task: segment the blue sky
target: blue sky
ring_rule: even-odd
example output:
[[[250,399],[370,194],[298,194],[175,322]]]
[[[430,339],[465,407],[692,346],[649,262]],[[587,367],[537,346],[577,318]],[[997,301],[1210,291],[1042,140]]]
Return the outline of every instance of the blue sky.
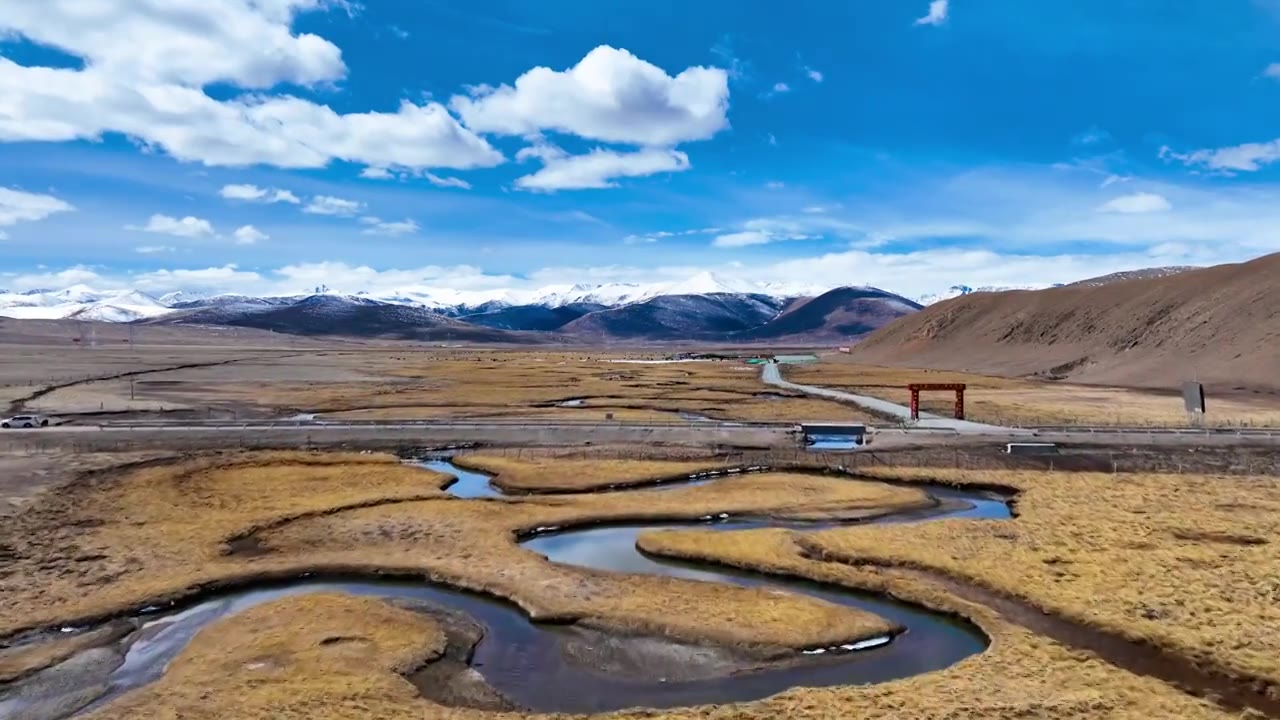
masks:
[[[0,0],[0,288],[20,290],[75,282],[161,291],[182,287],[255,292],[296,290],[322,283],[351,290],[421,284],[463,288],[674,279],[705,269],[746,279],[880,286],[914,296],[950,286],[1044,284],[1141,266],[1239,261],[1280,249],[1280,43],[1280,1],[1075,0],[1070,3],[952,0],[647,3],[276,0],[122,1],[92,17],[77,0]]]

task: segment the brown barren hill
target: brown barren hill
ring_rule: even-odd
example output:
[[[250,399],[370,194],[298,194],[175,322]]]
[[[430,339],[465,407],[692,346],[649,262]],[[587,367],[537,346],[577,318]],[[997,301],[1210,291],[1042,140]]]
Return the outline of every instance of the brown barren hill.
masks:
[[[881,328],[855,347],[852,359],[863,363],[960,370],[1003,375],[1035,375],[1078,382],[1145,387],[1175,387],[1180,381],[1194,379],[1232,388],[1280,387],[1280,253],[1247,262],[1187,271],[1168,276],[1119,281],[1100,286],[1067,286],[1043,290],[976,293],[939,303]]]

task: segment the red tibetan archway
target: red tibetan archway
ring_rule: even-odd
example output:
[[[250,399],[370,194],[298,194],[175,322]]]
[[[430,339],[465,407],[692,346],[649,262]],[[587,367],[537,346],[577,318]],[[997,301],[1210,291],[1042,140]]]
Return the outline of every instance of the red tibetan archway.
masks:
[[[919,420],[919,396],[921,391],[954,391],[955,395],[954,415],[955,419],[963,420],[965,416],[964,405],[964,395],[966,388],[966,384],[935,384],[926,383],[922,384],[908,384],[907,389],[911,392],[910,409],[911,420]]]

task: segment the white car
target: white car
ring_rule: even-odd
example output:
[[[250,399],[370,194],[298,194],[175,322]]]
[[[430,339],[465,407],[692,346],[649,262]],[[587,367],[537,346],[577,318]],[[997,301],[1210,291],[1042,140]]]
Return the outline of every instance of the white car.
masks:
[[[0,422],[0,428],[8,429],[15,428],[32,428],[47,427],[49,424],[49,418],[37,415],[18,415]]]

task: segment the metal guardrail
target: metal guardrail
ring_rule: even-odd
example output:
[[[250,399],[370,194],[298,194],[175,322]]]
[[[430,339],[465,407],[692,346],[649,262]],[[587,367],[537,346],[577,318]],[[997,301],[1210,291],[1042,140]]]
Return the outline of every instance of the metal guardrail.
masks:
[[[1280,428],[1184,427],[1110,426],[1021,426],[1022,428],[1039,432],[1050,432],[1102,434],[1141,434],[1164,435],[1207,435],[1255,436],[1266,437],[1280,436]]]
[[[407,419],[331,421],[257,420],[234,421],[220,420],[197,420],[178,422],[146,421],[124,421],[88,424],[68,423],[67,427],[97,428],[107,430],[192,429],[328,429],[431,427],[455,428],[460,427],[617,427],[640,428],[717,428],[779,429],[794,430],[800,426],[795,423],[786,423],[686,420],[677,421],[549,420],[510,418],[495,419]]]
[[[784,430],[799,432],[805,423],[786,422],[692,420],[656,420],[650,421],[510,418],[476,419],[460,419],[314,420],[194,420],[171,422],[146,420],[93,423],[73,422],[65,426],[73,428],[111,430],[170,430],[193,429],[237,430],[272,429],[306,429],[327,430],[374,428],[402,429],[513,427],[580,428],[615,427],[625,428],[746,429]],[[1009,427],[1010,431],[1030,431],[1036,433],[1092,434],[1101,435],[1139,435],[1280,437],[1280,428],[1235,428],[1223,427],[1195,428],[1185,427],[1028,425]],[[954,430],[886,425],[867,429],[918,434],[954,434]]]

